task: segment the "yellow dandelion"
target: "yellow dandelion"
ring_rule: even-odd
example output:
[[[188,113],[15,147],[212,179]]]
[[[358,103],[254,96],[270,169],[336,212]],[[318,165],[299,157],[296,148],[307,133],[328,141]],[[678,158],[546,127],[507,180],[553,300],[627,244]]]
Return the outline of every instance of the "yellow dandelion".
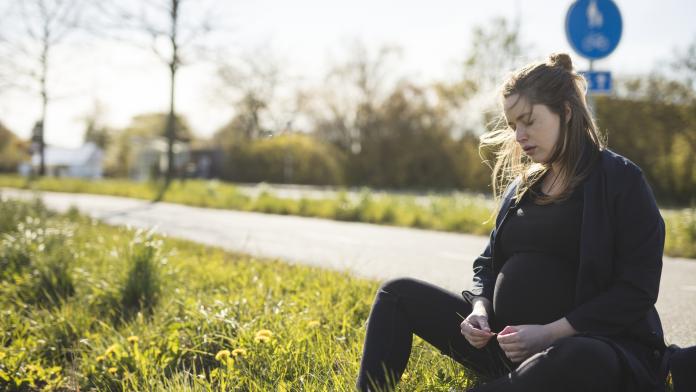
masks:
[[[320,326],[321,325],[320,321],[316,320],[312,320],[308,322],[308,327],[311,328],[315,328]]]
[[[246,356],[247,352],[247,350],[243,348],[237,348],[232,351],[232,355],[235,357],[240,356]]]
[[[107,371],[111,374],[115,374],[117,372],[117,368],[115,367],[109,367]]]
[[[0,360],[4,359],[6,356],[5,352],[1,351],[0,352]]]
[[[127,338],[127,341],[132,344],[138,343],[139,340],[138,336],[132,335]]]
[[[409,373],[408,372],[404,372],[401,377],[402,382],[403,381],[407,381],[410,377]]]
[[[96,359],[97,362],[101,362],[105,360],[107,358],[103,355],[99,355],[101,356],[97,356]]]
[[[215,356],[216,361],[225,362],[229,359],[230,355],[230,351],[228,350],[220,350]]]
[[[108,357],[112,354],[116,354],[119,349],[119,345],[117,344],[113,344],[107,348],[104,354],[107,358]]]
[[[254,339],[257,343],[261,342],[264,343],[269,342],[272,338],[273,334],[270,330],[264,329],[262,329],[257,332]]]
[[[258,343],[266,343],[271,341],[271,337],[270,337],[266,335],[258,335],[253,339]]]

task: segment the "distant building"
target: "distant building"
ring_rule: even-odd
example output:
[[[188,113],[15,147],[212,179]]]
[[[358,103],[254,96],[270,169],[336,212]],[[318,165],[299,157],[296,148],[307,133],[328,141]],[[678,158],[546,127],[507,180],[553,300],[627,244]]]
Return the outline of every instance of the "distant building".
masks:
[[[78,148],[67,148],[51,146],[46,146],[44,151],[45,157],[45,168],[47,176],[64,177],[89,178],[102,178],[103,170],[103,159],[104,155],[103,150],[93,143],[89,142]],[[38,172],[38,168],[40,164],[40,154],[37,152],[32,155],[32,164],[34,172]],[[27,164],[19,167],[20,174],[26,175],[31,171],[27,169]]]
[[[192,178],[202,178],[206,179],[215,178],[222,178],[225,157],[223,149],[218,148],[192,148],[189,162],[187,166],[187,177]]]
[[[141,181],[152,179],[165,174],[167,165],[167,140],[162,137],[153,138],[151,137],[136,137],[130,139],[133,157],[133,162],[129,170],[129,178]],[[190,158],[190,148],[188,142],[175,141],[173,145],[174,159],[174,167],[176,173],[182,173]]]

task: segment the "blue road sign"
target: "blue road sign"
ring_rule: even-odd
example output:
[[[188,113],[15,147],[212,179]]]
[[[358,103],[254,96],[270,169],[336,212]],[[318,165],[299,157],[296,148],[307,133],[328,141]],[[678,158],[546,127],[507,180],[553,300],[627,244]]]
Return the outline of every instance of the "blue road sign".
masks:
[[[618,8],[612,0],[578,0],[570,6],[566,18],[566,35],[571,46],[580,55],[591,60],[595,60],[608,56],[616,47],[620,40],[622,32],[622,19]]]
[[[611,72],[607,71],[583,71],[579,72],[584,76],[587,81],[588,85],[588,93],[597,94],[606,94],[611,92],[612,88],[612,81]]]

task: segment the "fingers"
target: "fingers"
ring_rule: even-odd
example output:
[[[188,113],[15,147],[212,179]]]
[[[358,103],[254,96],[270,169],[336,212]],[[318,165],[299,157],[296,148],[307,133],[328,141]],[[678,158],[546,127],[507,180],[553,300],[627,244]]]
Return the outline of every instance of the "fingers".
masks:
[[[485,346],[491,338],[495,335],[490,332],[481,330],[473,326],[468,320],[464,320],[460,325],[462,335],[464,335],[465,339],[473,346],[477,348],[481,348]]]
[[[524,357],[527,353],[526,347],[522,344],[518,342],[508,343],[500,343],[499,341],[499,346],[508,358],[513,362],[518,362],[519,359]]]
[[[526,353],[528,349],[526,343],[518,339],[517,333],[513,333],[505,335],[498,335],[497,338],[498,344],[500,347],[506,354],[512,360],[508,354],[521,353]]]
[[[475,326],[467,320],[465,320],[459,325],[463,335],[469,335],[477,337],[488,337],[493,336],[491,332],[480,329]]]
[[[489,342],[491,337],[487,337],[477,338],[468,337],[465,335],[466,340],[474,347],[479,349],[484,347]]]
[[[486,318],[481,318],[479,321],[479,325],[481,330],[488,332],[491,332],[491,330],[489,326]]]
[[[499,343],[499,345],[503,351],[507,352],[505,353],[512,352],[517,352],[526,351],[527,349],[524,345],[518,342],[514,342],[514,343],[507,344],[503,344]]]
[[[507,326],[501,331],[500,331],[499,335],[507,335],[519,331],[519,329],[513,326]]]

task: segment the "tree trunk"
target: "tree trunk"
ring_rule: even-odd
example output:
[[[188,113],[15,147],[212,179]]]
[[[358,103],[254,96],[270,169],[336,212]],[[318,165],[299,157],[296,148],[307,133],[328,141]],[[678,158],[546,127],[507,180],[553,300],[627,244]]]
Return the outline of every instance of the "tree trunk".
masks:
[[[42,41],[42,50],[40,58],[41,65],[40,84],[40,92],[42,103],[40,125],[38,135],[38,143],[40,159],[39,168],[39,176],[44,176],[46,172],[45,161],[45,132],[47,109],[49,99],[48,95],[47,78],[50,41],[50,31],[47,21],[44,26]]]
[[[176,137],[175,97],[175,82],[178,65],[179,64],[177,34],[179,0],[171,0],[171,30],[169,38],[172,48],[172,56],[169,64],[170,76],[170,105],[166,128],[167,148],[167,165],[165,179],[167,186],[173,178],[175,173],[174,148],[174,144]]]
[[[174,144],[176,137],[175,101],[174,97],[175,93],[175,89],[176,65],[170,67],[170,104],[166,127],[167,149],[167,164],[165,180],[168,185],[173,178],[175,173],[174,150]]]

